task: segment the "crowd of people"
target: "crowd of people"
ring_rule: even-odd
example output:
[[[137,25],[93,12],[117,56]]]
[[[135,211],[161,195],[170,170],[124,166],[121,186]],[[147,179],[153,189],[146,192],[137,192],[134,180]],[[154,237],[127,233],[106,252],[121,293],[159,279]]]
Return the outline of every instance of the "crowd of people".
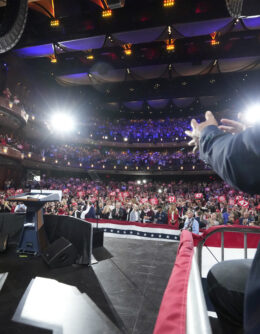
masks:
[[[121,119],[113,121],[105,121],[98,120],[89,122],[85,130],[90,138],[97,140],[103,140],[134,143],[155,143],[180,142],[187,141],[187,137],[185,133],[185,130],[190,128],[191,117],[184,118],[174,118],[139,120],[131,120]],[[200,116],[196,117],[199,121],[202,117]]]
[[[26,158],[29,154],[32,159],[43,160],[49,163],[56,164],[63,166],[69,165],[72,167],[81,167],[87,169],[113,169],[142,170],[146,169],[157,170],[193,170],[191,169],[201,170],[209,168],[199,158],[198,153],[194,153],[186,147],[181,148],[155,149],[128,149],[105,147],[100,146],[96,147],[80,144],[50,144],[46,143],[41,145],[20,140],[12,136],[2,134],[0,137],[0,143],[3,145],[9,145],[17,149],[23,153]]]
[[[62,202],[47,203],[44,208],[45,214],[68,215],[76,218],[87,219],[94,218],[111,219],[142,223],[167,224],[179,228],[187,227],[187,219],[193,217],[199,228],[207,228],[211,226],[226,224],[255,225],[260,225],[260,196],[251,196],[234,190],[222,181],[198,182],[185,182],[181,181],[163,182],[151,182],[147,180],[141,180],[125,182],[111,181],[107,182],[101,181],[91,181],[87,179],[71,178],[48,178],[43,176],[40,182],[36,181],[25,182],[21,189],[10,188],[12,183],[7,183],[5,192],[1,196],[0,212],[23,212],[27,209],[20,203],[7,202],[8,196],[20,193],[24,190],[34,188],[63,190]]]

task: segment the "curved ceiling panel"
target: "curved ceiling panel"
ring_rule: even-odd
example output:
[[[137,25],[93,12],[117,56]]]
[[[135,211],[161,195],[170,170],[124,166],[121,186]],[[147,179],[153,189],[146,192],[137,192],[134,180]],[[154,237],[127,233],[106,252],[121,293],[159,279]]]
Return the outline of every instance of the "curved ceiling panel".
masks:
[[[246,18],[242,19],[242,20],[247,29],[253,30],[258,29],[260,29],[260,18],[259,16],[257,17]]]
[[[112,103],[107,103],[105,106],[106,109],[110,111],[115,111],[119,110],[119,103],[117,102],[110,102]]]
[[[88,85],[92,84],[91,78],[89,78],[89,74],[85,72],[86,73],[81,73],[66,75],[61,76],[57,77],[57,80],[63,84],[74,85]]]
[[[126,77],[126,70],[124,69],[112,69],[107,71],[104,73],[100,73],[96,71],[91,71],[91,75],[94,76],[92,77],[101,83],[110,82],[115,83],[124,81]]]
[[[177,63],[173,65],[174,69],[179,75],[184,76],[191,76],[195,75],[204,74],[203,72],[207,69],[210,69],[212,62],[212,60],[207,60],[209,61],[201,61],[203,62],[199,65],[194,65],[191,63]]]
[[[125,101],[124,106],[132,110],[141,110],[143,107],[144,101],[128,101],[130,102],[126,102]]]
[[[36,46],[28,47],[16,50],[15,53],[21,57],[27,57],[25,58],[34,57],[44,57],[49,56],[54,54],[53,44],[49,43],[51,44],[47,44]]]
[[[219,19],[207,21],[194,22],[186,24],[179,24],[173,25],[174,28],[184,36],[186,37],[190,37],[203,35],[207,35],[213,32],[218,31],[222,29],[227,25],[232,22],[233,18],[222,18],[224,19]]]
[[[137,67],[131,68],[131,72],[133,77],[134,77],[138,80],[147,80],[162,77],[165,72],[168,68],[168,65],[166,64],[160,64],[162,65],[157,65],[147,66]]]
[[[259,63],[260,57],[246,57],[244,58],[237,58],[223,59],[219,59],[218,61],[220,72],[224,73],[227,72],[232,72],[236,71],[249,70],[255,67],[255,65]]]
[[[105,35],[99,35],[101,36],[97,36],[86,38],[68,41],[64,41],[59,43],[62,46],[71,50],[78,50],[76,51],[83,50],[81,51],[92,49],[98,49],[103,47],[105,40]]]
[[[201,98],[200,96],[200,101],[201,105],[203,105],[205,107],[209,107],[216,104],[217,103],[221,100],[221,97],[219,96],[202,96]]]
[[[160,99],[156,100],[148,100],[147,102],[152,108],[157,109],[162,109],[166,107],[169,103],[170,100],[168,99]]]
[[[184,108],[190,106],[195,101],[195,97],[185,97],[183,98],[173,98],[172,100],[175,106],[182,108]]]
[[[157,40],[164,31],[166,27],[164,26],[160,26],[162,27],[158,27],[145,29],[131,31],[116,33],[112,35],[115,39],[119,40],[124,43],[138,44],[151,42]]]

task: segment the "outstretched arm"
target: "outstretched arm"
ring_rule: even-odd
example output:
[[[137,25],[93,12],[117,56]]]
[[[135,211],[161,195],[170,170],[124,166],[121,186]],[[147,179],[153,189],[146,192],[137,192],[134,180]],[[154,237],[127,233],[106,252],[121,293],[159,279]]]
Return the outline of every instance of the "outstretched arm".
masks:
[[[234,187],[243,191],[251,193],[260,193],[260,125],[247,129],[244,131],[234,135],[225,133],[216,127],[212,125],[204,128],[201,133],[199,142],[200,154],[201,159],[210,164],[216,173],[227,182]]]

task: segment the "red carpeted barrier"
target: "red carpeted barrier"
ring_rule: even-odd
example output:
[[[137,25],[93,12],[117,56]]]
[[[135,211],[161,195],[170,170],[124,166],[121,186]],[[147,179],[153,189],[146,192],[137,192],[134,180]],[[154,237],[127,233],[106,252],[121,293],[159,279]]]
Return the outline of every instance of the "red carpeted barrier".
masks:
[[[184,230],[181,234],[181,237],[177,255],[173,270],[171,275],[163,297],[159,312],[154,331],[154,334],[186,334],[186,316],[187,294],[189,278],[194,250],[193,239],[192,234],[188,231]]]

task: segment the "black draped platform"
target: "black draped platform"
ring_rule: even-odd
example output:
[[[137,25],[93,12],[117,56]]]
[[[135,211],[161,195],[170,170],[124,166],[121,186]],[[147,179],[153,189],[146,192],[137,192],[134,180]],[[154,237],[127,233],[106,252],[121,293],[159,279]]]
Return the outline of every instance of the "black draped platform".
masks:
[[[93,231],[92,224],[82,220],[67,216],[44,215],[44,226],[47,236],[49,242],[51,243],[60,238],[63,237],[71,242],[76,248],[78,252],[79,256],[79,263],[88,265],[91,261],[92,245],[92,241]],[[4,235],[9,234],[8,243],[11,245],[17,245],[19,242],[23,226],[25,215],[23,214],[16,214],[0,213],[0,234]]]
[[[94,249],[94,256],[100,262],[91,266],[77,265],[61,268],[51,269],[38,257],[19,258],[16,254],[14,245],[9,247],[7,251],[0,255],[0,273],[9,272],[8,276],[0,292],[0,334],[24,333],[28,334],[51,333],[51,331],[28,326],[13,322],[11,320],[22,297],[32,278],[37,277],[51,278],[63,283],[78,287],[81,293],[86,293],[102,312],[108,317],[121,333],[146,334],[152,333],[164,291],[174,264],[178,244],[169,242],[123,239],[105,237],[104,247]],[[19,231],[14,230],[10,240],[15,239],[15,235],[19,235]]]

